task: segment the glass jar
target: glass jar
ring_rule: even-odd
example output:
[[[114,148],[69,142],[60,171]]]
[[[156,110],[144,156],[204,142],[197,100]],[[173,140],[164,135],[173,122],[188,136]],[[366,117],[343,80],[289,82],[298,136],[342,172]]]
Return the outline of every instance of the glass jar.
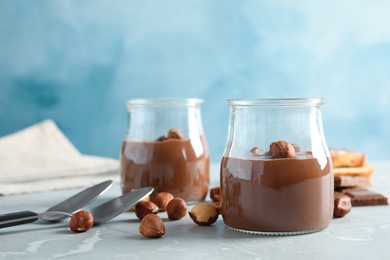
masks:
[[[236,230],[251,233],[269,235],[289,235],[309,233],[322,230],[329,225],[333,214],[333,168],[329,151],[324,137],[320,107],[325,101],[321,98],[299,98],[295,99],[235,99],[227,100],[227,104],[230,108],[230,118],[227,141],[221,163],[221,211],[225,225]]]
[[[203,200],[208,192],[210,159],[208,146],[202,126],[200,107],[203,101],[199,99],[168,98],[166,99],[133,99],[126,102],[128,110],[128,120],[127,133],[122,145],[120,157],[121,182],[122,192],[126,193],[134,189],[149,186],[156,188],[152,196],[164,191],[172,193],[176,197],[180,197],[187,201],[194,201]]]

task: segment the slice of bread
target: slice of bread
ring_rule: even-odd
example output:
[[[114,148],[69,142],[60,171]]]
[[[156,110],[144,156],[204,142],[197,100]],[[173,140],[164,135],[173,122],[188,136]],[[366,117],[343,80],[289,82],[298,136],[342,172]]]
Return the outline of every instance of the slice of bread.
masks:
[[[337,149],[331,148],[330,152],[333,164],[334,176],[334,182],[335,188],[352,187],[363,187],[370,186],[371,182],[371,177],[375,169],[367,163],[367,156],[363,153],[357,152],[345,149]]]
[[[372,174],[374,170],[374,168],[368,165],[364,166],[358,167],[334,167],[334,176],[362,176],[366,177],[370,179]]]
[[[345,167],[359,167],[366,166],[367,164],[367,159],[365,154],[344,149],[330,149],[330,153],[332,158],[333,166],[334,168]]]

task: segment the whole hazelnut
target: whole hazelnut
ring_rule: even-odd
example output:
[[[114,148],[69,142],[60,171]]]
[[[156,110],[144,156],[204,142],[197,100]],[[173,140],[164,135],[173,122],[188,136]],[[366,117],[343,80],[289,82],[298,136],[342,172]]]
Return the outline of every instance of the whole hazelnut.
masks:
[[[184,199],[178,197],[173,199],[168,203],[167,208],[167,210],[168,218],[172,220],[177,220],[182,218],[186,215],[187,211],[187,204]]]
[[[144,236],[150,238],[155,238],[163,236],[165,233],[165,227],[164,223],[161,218],[157,215],[153,214],[147,214],[141,221],[139,228],[139,232]]]
[[[210,198],[215,202],[220,201],[220,198],[221,190],[219,186],[218,187],[214,187],[210,189]]]
[[[197,204],[193,207],[189,213],[190,216],[193,221],[197,224],[203,226],[211,225],[212,224],[218,219],[219,215],[219,211],[213,204],[206,202],[202,202]]]
[[[171,193],[167,192],[159,192],[155,197],[153,201],[158,207],[159,209],[159,211],[165,211],[167,210],[167,206],[168,204],[174,197]]]
[[[219,214],[221,214],[221,202],[219,201],[215,201],[217,202],[213,202],[213,204],[217,209]]]
[[[272,159],[285,158],[294,158],[295,156],[295,150],[293,145],[285,141],[276,141],[278,142],[274,142],[270,145],[270,149],[266,155],[269,156],[271,156]]]
[[[157,142],[161,142],[167,140],[167,137],[163,136],[161,136],[156,139]]]
[[[147,215],[150,214],[157,214],[159,210],[158,206],[154,203],[150,201],[141,201],[136,204],[135,209],[136,216],[141,220]]]
[[[72,231],[77,232],[84,232],[90,229],[94,224],[94,219],[92,213],[88,211],[82,210],[80,210],[73,215],[70,221],[70,222],[69,226]]]
[[[183,135],[180,130],[173,128],[169,130],[167,137],[167,139],[184,139]]]

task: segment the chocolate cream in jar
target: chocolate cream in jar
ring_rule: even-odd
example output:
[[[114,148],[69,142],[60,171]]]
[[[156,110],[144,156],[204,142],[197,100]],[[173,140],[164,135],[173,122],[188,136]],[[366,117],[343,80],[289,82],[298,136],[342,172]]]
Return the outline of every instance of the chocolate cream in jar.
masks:
[[[333,168],[328,149],[326,145],[322,127],[320,107],[323,103],[323,99],[319,98],[309,99],[270,99],[230,100],[226,101],[230,107],[230,122],[227,142],[221,162],[221,211],[225,225],[235,230],[251,233],[270,235],[289,235],[310,233],[322,230],[328,226],[332,218],[333,208]]]
[[[127,101],[129,116],[129,123],[126,137],[122,144],[120,160],[121,166],[121,178],[122,192],[125,193],[135,189],[147,186],[151,186],[155,188],[153,196],[162,191],[170,192],[176,197],[180,197],[187,201],[194,201],[203,200],[208,192],[210,157],[206,138],[202,129],[200,107],[202,100],[196,99],[136,99]]]

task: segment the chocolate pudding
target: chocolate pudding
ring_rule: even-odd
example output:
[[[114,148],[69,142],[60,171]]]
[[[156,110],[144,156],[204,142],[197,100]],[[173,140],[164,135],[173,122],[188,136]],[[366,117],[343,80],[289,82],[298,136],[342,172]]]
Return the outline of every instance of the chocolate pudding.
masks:
[[[160,192],[165,191],[172,193],[176,197],[180,197],[187,201],[192,201],[203,200],[208,192],[209,181],[209,171],[210,159],[207,145],[204,135],[198,138],[184,139],[168,139],[161,141],[124,141],[122,145],[121,154],[121,180],[123,193],[129,192],[131,189],[151,186],[155,188],[154,192],[152,196]]]
[[[326,164],[322,168],[316,158],[249,159],[242,159],[223,156],[221,164],[221,192],[222,198],[221,211],[225,224],[229,227],[241,230],[269,233],[304,233],[316,231],[326,228],[332,219],[333,209],[333,176],[328,157]]]

